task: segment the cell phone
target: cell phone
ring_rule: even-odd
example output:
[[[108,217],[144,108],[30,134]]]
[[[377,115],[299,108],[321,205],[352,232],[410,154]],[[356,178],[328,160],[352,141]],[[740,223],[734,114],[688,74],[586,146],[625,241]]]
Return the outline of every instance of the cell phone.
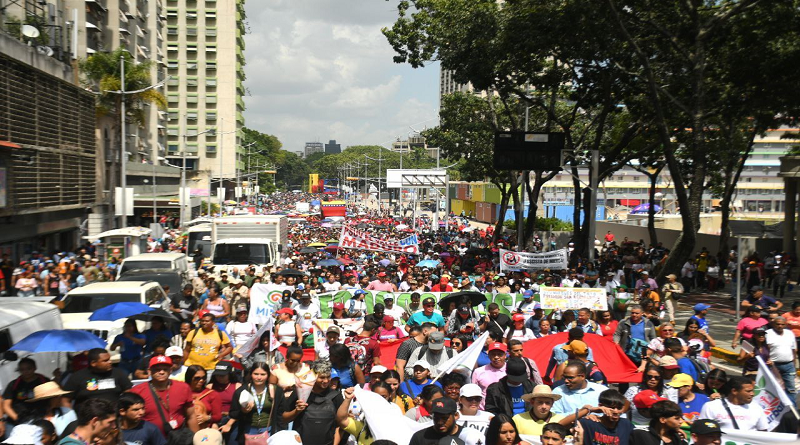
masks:
[[[576,408],[575,413],[575,424],[577,424],[580,417],[579,411],[580,413],[580,408]]]

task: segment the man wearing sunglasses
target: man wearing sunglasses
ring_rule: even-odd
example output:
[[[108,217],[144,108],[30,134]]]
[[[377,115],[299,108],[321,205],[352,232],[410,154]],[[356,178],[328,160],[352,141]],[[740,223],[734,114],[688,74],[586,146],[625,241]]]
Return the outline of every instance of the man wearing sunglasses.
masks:
[[[406,331],[408,332],[411,325],[421,325],[424,323],[429,322],[435,324],[440,331],[444,331],[445,321],[442,315],[434,310],[436,305],[436,300],[432,297],[427,297],[422,301],[423,311],[412,314],[408,320],[406,327]]]
[[[466,428],[473,428],[485,435],[486,430],[493,416],[491,413],[479,409],[483,398],[481,388],[476,384],[470,383],[461,387],[459,395],[459,404],[460,408],[457,423]]]

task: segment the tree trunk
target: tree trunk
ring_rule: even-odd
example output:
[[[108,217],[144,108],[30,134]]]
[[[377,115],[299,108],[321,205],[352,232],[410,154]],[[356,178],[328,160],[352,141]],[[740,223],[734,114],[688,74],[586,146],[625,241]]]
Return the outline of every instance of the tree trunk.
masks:
[[[505,215],[508,208],[509,200],[511,196],[510,190],[510,186],[507,185],[504,187],[499,184],[496,184],[500,190],[501,194],[500,213],[497,221],[495,224],[495,228],[494,233],[492,239],[492,243],[496,243],[504,225],[505,219]]]
[[[571,167],[573,176],[572,178],[574,195],[573,222],[573,241],[575,244],[575,251],[580,252],[582,251],[582,246],[581,241],[582,237],[581,235],[583,231],[580,222],[580,215],[583,201],[580,183],[578,179],[578,172],[575,166]]]

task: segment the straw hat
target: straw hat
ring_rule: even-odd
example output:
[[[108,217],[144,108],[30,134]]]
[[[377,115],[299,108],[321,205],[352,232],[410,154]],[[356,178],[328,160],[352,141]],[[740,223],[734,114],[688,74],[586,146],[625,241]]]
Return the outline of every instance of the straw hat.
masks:
[[[525,402],[530,402],[532,399],[540,397],[549,398],[555,401],[560,400],[562,396],[558,394],[554,394],[551,389],[548,385],[536,385],[533,390],[532,393],[523,395],[522,398]]]
[[[61,389],[59,385],[55,382],[50,381],[39,385],[35,387],[33,393],[34,397],[30,399],[26,400],[26,402],[36,402],[42,400],[69,394],[72,392],[70,391],[65,391]]]

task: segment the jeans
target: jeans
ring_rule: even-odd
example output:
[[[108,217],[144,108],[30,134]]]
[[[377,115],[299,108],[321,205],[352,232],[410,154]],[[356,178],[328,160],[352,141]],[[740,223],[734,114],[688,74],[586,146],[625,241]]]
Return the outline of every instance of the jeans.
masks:
[[[270,431],[270,428],[268,427],[261,428],[257,427],[251,427],[247,433],[247,434],[251,435],[255,435]]]
[[[793,404],[796,404],[796,392],[795,385],[796,369],[793,361],[782,363],[772,363],[779,372],[784,383],[785,389]]]

